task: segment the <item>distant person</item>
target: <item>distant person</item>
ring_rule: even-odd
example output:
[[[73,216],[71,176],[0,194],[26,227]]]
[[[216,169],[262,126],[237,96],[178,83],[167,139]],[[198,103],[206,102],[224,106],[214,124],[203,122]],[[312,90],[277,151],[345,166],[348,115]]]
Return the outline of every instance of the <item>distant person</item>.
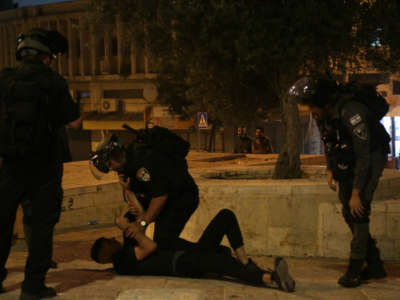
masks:
[[[235,140],[235,153],[251,153],[251,146],[252,142],[250,138],[248,137],[246,127],[238,127],[237,132],[237,134]]]
[[[197,243],[185,242],[188,244],[181,248],[160,248],[158,244],[146,236],[136,222],[131,222],[125,218],[119,218],[116,223],[124,233],[124,245],[114,239],[99,238],[92,247],[91,254],[92,259],[99,263],[113,263],[116,273],[123,275],[156,275],[188,277],[196,278],[209,274],[215,274],[221,276],[227,276],[239,279],[249,283],[268,286],[276,285],[280,289],[287,292],[293,292],[295,288],[295,282],[289,273],[287,262],[281,257],[275,258],[274,270],[264,270],[258,267],[246,254],[239,224],[234,213],[227,209],[222,209],[208,225]],[[225,234],[234,250],[238,259],[232,258],[230,248],[220,245]]]
[[[266,154],[273,153],[273,149],[272,144],[269,138],[264,135],[264,129],[261,127],[257,127],[256,130],[255,134],[255,138],[252,144],[252,153],[259,154]]]

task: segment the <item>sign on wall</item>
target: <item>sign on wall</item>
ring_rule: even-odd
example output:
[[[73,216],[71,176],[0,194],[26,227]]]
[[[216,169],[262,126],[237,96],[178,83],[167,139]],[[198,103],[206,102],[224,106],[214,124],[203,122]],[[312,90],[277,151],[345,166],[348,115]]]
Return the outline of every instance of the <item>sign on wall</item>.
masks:
[[[208,119],[207,112],[199,112],[197,113],[198,127],[200,129],[208,129]]]

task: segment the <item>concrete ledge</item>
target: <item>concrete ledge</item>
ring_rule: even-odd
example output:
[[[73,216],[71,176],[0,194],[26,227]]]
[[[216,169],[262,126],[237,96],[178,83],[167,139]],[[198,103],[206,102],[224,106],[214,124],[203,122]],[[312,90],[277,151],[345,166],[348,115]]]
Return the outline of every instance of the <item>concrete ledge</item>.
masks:
[[[229,208],[236,213],[242,229],[248,252],[252,255],[282,255],[299,257],[312,256],[347,258],[350,244],[350,232],[341,215],[341,208],[338,202],[337,195],[328,188],[324,176],[325,166],[303,166],[304,172],[309,175],[308,179],[275,180],[261,179],[210,179],[211,174],[246,175],[263,175],[272,173],[272,166],[248,166],[237,165],[192,168],[191,171],[200,189],[200,204],[198,209],[189,221],[182,235],[189,240],[196,241],[210,220],[223,208]],[[56,230],[63,231],[83,226],[113,224],[114,214],[120,207],[124,206],[121,189],[115,176],[97,182],[85,177],[64,188],[63,212]],[[393,170],[385,170],[376,193],[372,211],[371,231],[376,238],[385,260],[400,261],[400,201],[396,199],[400,193],[400,172]],[[84,176],[88,164],[83,162],[81,168],[74,164],[74,172],[66,175]]]

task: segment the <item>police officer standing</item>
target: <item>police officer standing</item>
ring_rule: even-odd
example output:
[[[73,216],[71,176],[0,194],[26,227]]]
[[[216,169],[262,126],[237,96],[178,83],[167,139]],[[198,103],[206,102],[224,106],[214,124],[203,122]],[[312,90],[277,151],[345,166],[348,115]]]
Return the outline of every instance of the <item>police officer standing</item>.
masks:
[[[67,82],[49,67],[53,59],[67,51],[68,45],[67,41],[59,32],[36,28],[18,37],[17,41],[16,58],[22,63],[14,69],[3,69],[0,74],[0,162],[0,196],[1,200],[0,219],[0,291],[4,292],[2,284],[7,274],[5,266],[10,250],[14,223],[18,204],[29,198],[29,212],[24,208],[24,222],[30,229],[30,240],[28,244],[28,255],[25,271],[25,277],[21,287],[21,299],[39,299],[57,296],[55,290],[45,286],[45,277],[51,263],[54,225],[58,222],[61,210],[62,192],[61,184],[63,169],[63,126],[68,125],[75,129],[79,129],[81,125],[78,108],[70,96]]]
[[[337,282],[344,287],[355,287],[360,285],[362,280],[385,277],[386,275],[375,240],[371,237],[369,226],[372,200],[389,153],[389,144],[390,138],[379,120],[387,112],[387,104],[383,98],[376,93],[375,87],[367,85],[362,86],[355,84],[338,85],[335,80],[324,78],[315,79],[306,77],[299,80],[291,87],[289,94],[296,97],[300,104],[308,106],[319,126],[322,138],[324,142],[327,161],[328,186],[335,191],[338,182],[339,196],[342,206],[343,216],[352,233],[351,249],[349,265],[345,274]],[[368,265],[363,269],[364,262]]]
[[[122,188],[132,190],[143,207],[144,211],[136,214],[136,220],[144,231],[150,223],[155,222],[153,238],[161,248],[170,248],[176,241],[190,217],[197,208],[199,201],[198,187],[189,172],[185,158],[177,155],[178,147],[169,147],[174,150],[168,154],[162,149],[167,147],[159,147],[133,147],[123,148],[116,136],[110,136],[91,156],[92,172],[108,172],[110,169],[119,172]],[[181,139],[170,132],[167,139]],[[153,130],[160,129],[161,133],[167,130],[156,126]],[[179,144],[187,142],[182,140]]]

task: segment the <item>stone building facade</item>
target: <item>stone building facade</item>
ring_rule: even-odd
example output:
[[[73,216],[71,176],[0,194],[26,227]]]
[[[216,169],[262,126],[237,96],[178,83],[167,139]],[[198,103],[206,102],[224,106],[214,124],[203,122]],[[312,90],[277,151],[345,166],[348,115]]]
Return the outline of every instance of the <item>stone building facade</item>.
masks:
[[[122,130],[122,124],[126,123],[135,128],[144,128],[148,123],[163,126],[174,130],[190,141],[194,149],[204,150],[210,142],[209,137],[209,130],[193,131],[196,125],[194,121],[182,121],[170,114],[166,108],[157,103],[157,89],[154,81],[156,77],[151,58],[144,51],[125,39],[126,29],[117,17],[111,24],[100,27],[91,22],[89,12],[89,0],[79,0],[68,2],[19,8],[0,11],[0,68],[16,66],[15,45],[18,34],[34,27],[41,27],[58,30],[68,38],[69,44],[68,54],[53,62],[52,67],[68,80],[73,97],[79,103],[81,112],[89,113],[83,124],[83,132],[69,132],[74,160],[87,159],[87,153],[100,142],[105,131],[118,131],[122,137],[128,138]],[[371,72],[350,76],[349,78],[380,84],[379,88],[384,92],[391,103],[397,103],[400,93],[400,82],[394,75]],[[318,132],[307,111],[301,111],[303,143],[303,153],[321,153],[322,149]],[[233,151],[234,124],[226,124],[224,130],[218,132],[214,145],[214,151]],[[263,125],[267,135],[272,138],[275,150],[279,151],[282,144],[283,128],[279,115],[271,122],[251,125]]]
[[[75,1],[5,10],[0,12],[0,68],[16,66],[15,52],[16,38],[21,32],[25,32],[34,27],[40,27],[57,30],[67,37],[69,44],[69,52],[53,62],[52,67],[68,80],[72,96],[80,105],[81,112],[89,113],[83,124],[84,131],[79,133],[70,132],[74,145],[73,150],[80,149],[84,152],[75,154],[80,159],[87,158],[87,152],[99,142],[104,131],[113,130],[122,130],[122,124],[126,123],[134,128],[143,128],[150,123],[167,127],[180,131],[184,130],[193,125],[192,121],[182,121],[168,113],[167,109],[157,104],[157,89],[154,83],[156,74],[152,72],[151,62],[143,49],[136,48],[134,44],[126,42],[124,38],[125,28],[117,18],[112,24],[101,27],[95,25],[90,21],[88,0]]]

